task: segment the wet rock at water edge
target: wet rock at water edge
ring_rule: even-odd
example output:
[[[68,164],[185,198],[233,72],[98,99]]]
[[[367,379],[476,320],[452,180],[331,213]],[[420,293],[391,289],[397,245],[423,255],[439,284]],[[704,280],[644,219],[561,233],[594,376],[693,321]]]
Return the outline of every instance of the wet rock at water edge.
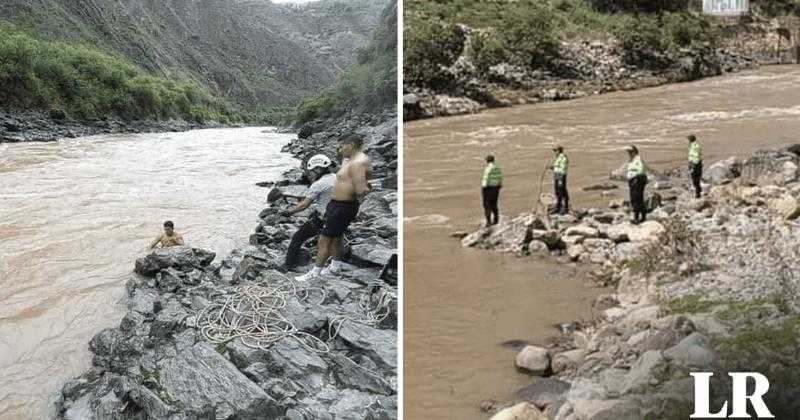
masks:
[[[550,368],[550,357],[547,350],[543,348],[535,346],[527,346],[516,356],[516,367],[533,375],[542,376],[549,372]]]
[[[134,271],[139,274],[147,276],[153,276],[160,270],[172,267],[181,270],[190,270],[196,268],[205,268],[215,259],[215,253],[196,248],[184,246],[173,247],[158,249],[143,257],[136,260]]]

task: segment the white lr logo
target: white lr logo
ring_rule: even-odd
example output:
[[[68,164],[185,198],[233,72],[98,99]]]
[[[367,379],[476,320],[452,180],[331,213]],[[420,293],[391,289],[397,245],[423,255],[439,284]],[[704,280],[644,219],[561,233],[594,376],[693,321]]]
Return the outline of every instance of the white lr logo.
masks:
[[[710,413],[709,401],[711,372],[693,372],[689,374],[694,377],[695,387],[695,411],[689,418],[751,418],[747,410],[747,402],[750,401],[758,418],[774,418],[761,397],[769,390],[769,381],[764,375],[753,372],[733,372],[728,374],[732,379],[732,411],[728,417],[728,400],[724,403],[721,410],[716,413]],[[746,383],[748,378],[753,378],[755,382],[755,389],[751,395],[747,395]]]

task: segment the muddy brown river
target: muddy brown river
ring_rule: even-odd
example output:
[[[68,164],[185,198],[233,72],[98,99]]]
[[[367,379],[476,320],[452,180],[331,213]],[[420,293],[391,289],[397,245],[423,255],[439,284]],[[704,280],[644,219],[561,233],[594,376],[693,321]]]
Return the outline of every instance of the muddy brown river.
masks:
[[[625,161],[624,147],[632,142],[638,145],[647,164],[657,169],[685,164],[686,134],[696,133],[704,146],[704,163],[759,148],[800,142],[800,66],[785,66],[764,68],[721,77],[630,92],[620,92],[570,101],[493,110],[475,115],[412,122],[405,125],[404,152],[404,412],[407,419],[477,419],[489,417],[478,409],[481,402],[488,399],[505,400],[517,389],[535,380],[514,370],[515,350],[501,345],[507,339],[539,342],[555,332],[552,324],[589,316],[592,299],[600,291],[588,287],[578,268],[541,260],[462,249],[458,241],[448,237],[452,231],[474,229],[482,220],[479,183],[485,154],[494,154],[506,177],[500,200],[501,214],[516,214],[530,209],[538,193],[540,175],[556,143],[563,144],[571,160],[569,183],[573,207],[604,205],[609,200],[596,192],[581,192],[581,187],[607,180],[607,174]],[[621,184],[616,196],[625,196],[628,188]],[[548,182],[544,191],[551,192],[552,184]]]
[[[120,301],[135,258],[143,253],[149,242],[159,233],[163,220],[173,220],[189,245],[216,251],[219,258],[246,241],[266,200],[266,190],[255,186],[255,182],[275,180],[298,161],[279,150],[293,135],[275,133],[266,128],[200,130],[178,133],[96,136],[50,143],[0,144],[0,419],[49,418],[54,414],[52,403],[60,384],[90,366],[89,339],[101,329],[117,324],[124,313]]]

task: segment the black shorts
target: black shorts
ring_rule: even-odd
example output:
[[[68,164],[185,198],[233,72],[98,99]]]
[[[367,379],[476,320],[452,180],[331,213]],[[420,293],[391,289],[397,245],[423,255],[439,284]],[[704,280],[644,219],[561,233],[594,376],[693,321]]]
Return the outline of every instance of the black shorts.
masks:
[[[328,237],[337,237],[342,235],[346,232],[349,225],[355,218],[358,212],[358,201],[345,201],[331,200],[326,207],[324,225],[321,234]]]

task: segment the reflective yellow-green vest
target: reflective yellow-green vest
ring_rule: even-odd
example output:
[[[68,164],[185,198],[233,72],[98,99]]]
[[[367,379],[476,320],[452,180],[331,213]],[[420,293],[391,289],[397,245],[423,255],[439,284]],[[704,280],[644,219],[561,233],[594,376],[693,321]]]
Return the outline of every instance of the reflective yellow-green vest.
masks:
[[[640,156],[636,155],[627,165],[627,179],[632,179],[637,176],[645,174],[645,166]]]
[[[702,148],[699,142],[695,140],[689,144],[688,157],[689,162],[696,164],[702,162]]]
[[[569,162],[567,156],[563,153],[559,153],[556,158],[553,165],[553,170],[555,174],[567,175],[568,167]]]
[[[481,183],[482,187],[490,187],[501,186],[503,179],[500,167],[493,162],[487,165],[484,171]]]

